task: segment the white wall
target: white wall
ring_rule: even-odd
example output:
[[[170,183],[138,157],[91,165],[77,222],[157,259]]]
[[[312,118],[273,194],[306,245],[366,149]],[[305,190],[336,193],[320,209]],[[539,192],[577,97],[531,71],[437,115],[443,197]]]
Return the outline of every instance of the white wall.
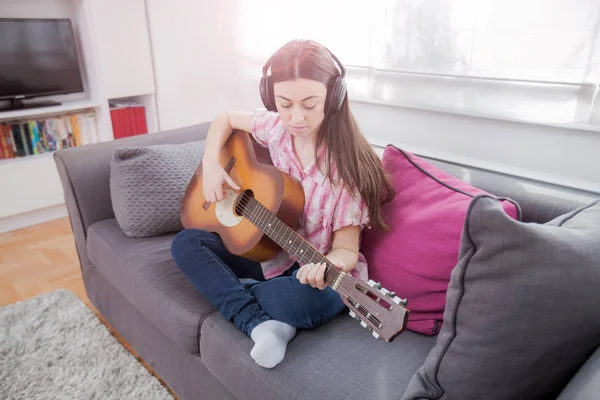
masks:
[[[92,16],[94,28],[97,57],[97,66],[100,72],[104,97],[108,99],[150,94],[154,93],[155,89],[150,46],[144,0],[94,0],[89,2],[89,11]]]
[[[384,145],[391,143],[422,154],[480,166],[486,168],[544,180],[551,182],[600,192],[600,167],[596,159],[600,151],[600,132],[594,132],[512,122],[371,104],[352,102],[352,109],[363,131],[373,144]],[[160,0],[147,0],[156,74],[161,129],[171,129],[212,119],[217,113],[227,110],[261,106],[257,82],[240,76],[240,63],[235,54],[233,32],[235,25],[229,17],[236,0],[210,1],[178,0],[167,3]]]
[[[597,160],[600,149],[600,132],[578,130],[451,114],[363,103],[353,103],[352,109],[362,129],[374,145],[384,146],[390,143],[408,150],[451,161],[568,186],[572,186],[600,193],[600,165]]]
[[[147,0],[148,16],[154,63],[158,106],[161,129],[171,129],[188,125],[214,118],[218,112],[244,105],[244,98],[248,93],[237,86],[238,67],[233,50],[233,25],[227,23],[227,10],[232,4],[231,0],[210,1],[180,0],[167,2],[163,0]]]

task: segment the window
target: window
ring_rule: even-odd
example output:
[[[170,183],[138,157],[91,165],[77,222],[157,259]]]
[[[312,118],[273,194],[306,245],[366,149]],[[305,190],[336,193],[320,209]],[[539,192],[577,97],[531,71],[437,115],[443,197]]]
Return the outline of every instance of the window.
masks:
[[[260,76],[260,65],[282,44],[294,38],[312,38],[327,46],[347,67],[350,98],[355,100],[511,119],[540,123],[577,124],[600,124],[598,89],[600,82],[600,2],[595,0],[373,0],[369,2],[353,0],[305,0],[300,4],[269,0],[238,1],[236,8],[236,46],[241,57],[251,63],[256,75]]]

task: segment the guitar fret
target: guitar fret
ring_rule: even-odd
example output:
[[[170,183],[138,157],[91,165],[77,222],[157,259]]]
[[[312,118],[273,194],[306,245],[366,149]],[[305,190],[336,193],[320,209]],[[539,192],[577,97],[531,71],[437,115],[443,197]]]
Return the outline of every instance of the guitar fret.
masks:
[[[279,221],[275,221],[275,223],[276,227],[273,229],[276,229],[275,235],[280,236],[281,224]]]
[[[276,240],[275,240],[279,245],[280,240],[279,235],[279,224],[275,216],[269,213],[267,216],[272,233]]]
[[[318,262],[325,262],[327,266],[325,274],[325,282],[330,285],[334,283],[340,272],[319,252],[314,249],[310,243],[305,240],[296,232],[288,226],[259,202],[252,198],[247,204],[243,214],[254,224],[284,250],[293,257],[297,259],[301,265]]]
[[[307,257],[307,261],[303,263],[307,264],[310,263],[312,258],[310,253],[309,252],[310,249],[307,242],[303,241],[301,246],[300,246],[303,253],[303,257]]]
[[[303,264],[308,264],[308,262],[310,259],[310,257],[308,257],[308,260],[304,261],[304,258],[308,256],[307,255],[305,251],[305,245],[306,245],[304,241],[302,241],[299,247],[300,248],[300,252],[303,254],[302,259]]]
[[[266,210],[263,206],[259,204],[260,213],[259,216],[260,222],[262,223],[263,229],[264,231],[268,231],[269,229],[268,223],[266,219],[267,216],[268,218],[268,214],[265,212]]]
[[[317,253],[313,251],[312,252],[310,260],[311,263],[320,262],[322,262],[320,254]],[[313,259],[316,258],[316,260]]]
[[[293,230],[289,229],[287,231],[287,237],[285,237],[285,243],[284,248],[289,254],[292,250],[291,243],[291,238],[293,234]]]
[[[303,243],[302,239],[299,238],[299,245],[295,246],[295,250],[296,256],[301,266],[306,264],[304,260],[304,256],[305,257],[303,249],[302,250]]]
[[[253,223],[255,223],[257,209],[256,205],[250,212],[246,217]],[[247,208],[243,211],[247,211],[248,209],[248,207],[245,207]]]
[[[280,244],[284,244],[282,242],[282,224],[275,216],[271,216],[271,219],[273,219],[274,225],[274,235],[277,237]]]
[[[258,208],[256,204],[253,204],[253,206],[254,206],[249,218],[251,222],[255,224],[260,229],[262,229],[259,222],[258,216],[260,212],[259,206]]]
[[[295,235],[297,236],[294,236],[293,243],[291,244],[291,248],[296,248],[296,242],[301,239],[299,239],[299,235]],[[297,258],[298,258],[295,254],[293,255]],[[300,261],[302,260],[297,260]]]
[[[264,223],[263,216],[264,211],[262,207],[259,206],[261,205],[257,203],[256,205],[258,210],[259,210],[257,216],[257,222],[259,226],[263,232],[266,230],[266,227]]]
[[[314,254],[314,250],[308,246],[306,246],[306,250],[305,251],[307,255],[308,258],[308,262],[311,263],[313,262]]]

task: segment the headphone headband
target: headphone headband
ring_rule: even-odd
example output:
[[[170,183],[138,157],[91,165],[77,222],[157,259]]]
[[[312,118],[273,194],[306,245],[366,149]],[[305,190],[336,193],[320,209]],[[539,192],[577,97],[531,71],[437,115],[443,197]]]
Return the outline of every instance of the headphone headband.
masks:
[[[323,46],[335,62],[337,65],[340,71],[340,77],[344,78],[346,73],[345,69],[339,59],[327,48]],[[269,58],[265,63],[262,68],[262,74],[263,76],[267,76],[268,70],[269,69],[274,58],[278,53],[278,51],[269,57]]]
[[[337,57],[328,49],[324,47],[331,57],[339,67],[339,75],[332,79],[327,86],[327,96],[325,102],[325,113],[330,114],[340,110],[346,96],[345,69]],[[259,87],[261,99],[268,111],[277,111],[275,101],[273,90],[273,85],[270,74],[268,76],[268,71],[275,56],[280,50],[271,55],[262,68],[262,76]]]

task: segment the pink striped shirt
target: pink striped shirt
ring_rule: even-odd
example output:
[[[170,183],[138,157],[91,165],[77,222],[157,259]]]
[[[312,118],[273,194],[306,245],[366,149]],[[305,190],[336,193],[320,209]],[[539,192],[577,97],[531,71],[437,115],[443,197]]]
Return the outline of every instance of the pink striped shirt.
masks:
[[[332,233],[343,227],[350,226],[360,226],[361,230],[369,224],[368,208],[358,193],[354,199],[345,187],[331,184],[325,175],[313,164],[303,169],[293,150],[292,143],[292,136],[285,128],[278,114],[274,112],[259,109],[254,112],[251,122],[251,134],[260,145],[268,148],[274,165],[282,171],[297,179],[302,185],[305,196],[305,204],[303,212],[300,218],[300,228],[296,231],[314,246],[317,250],[326,256],[330,252],[333,239]],[[268,279],[279,276],[293,265],[294,261],[285,251],[281,250],[274,258],[262,263],[263,275]],[[351,275],[368,281],[368,271],[366,259],[359,253],[358,261]]]

